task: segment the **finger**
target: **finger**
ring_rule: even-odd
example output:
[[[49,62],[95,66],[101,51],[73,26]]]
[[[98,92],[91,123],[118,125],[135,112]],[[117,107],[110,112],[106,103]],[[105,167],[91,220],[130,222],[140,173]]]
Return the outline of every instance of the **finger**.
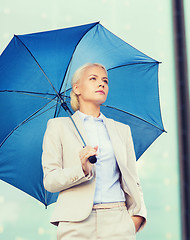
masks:
[[[92,153],[94,155],[95,154],[97,150],[96,151],[97,147],[96,149],[92,147],[89,146],[83,149],[79,152],[79,156],[83,157],[84,156],[88,154],[90,154],[89,157]]]
[[[99,150],[98,149],[98,145],[94,147],[95,151]]]
[[[98,155],[97,154],[94,150],[90,150],[92,151],[89,151],[83,154],[81,157],[82,158],[86,160],[88,160],[89,157],[94,155]]]
[[[87,147],[83,147],[83,149],[80,149],[82,150],[78,153],[81,154],[85,153],[92,149],[93,148],[89,146],[85,146]]]
[[[87,153],[80,158],[80,159],[82,163],[82,164],[86,164],[86,162],[90,162],[88,160],[90,156],[96,155],[96,153],[94,152],[89,152]]]

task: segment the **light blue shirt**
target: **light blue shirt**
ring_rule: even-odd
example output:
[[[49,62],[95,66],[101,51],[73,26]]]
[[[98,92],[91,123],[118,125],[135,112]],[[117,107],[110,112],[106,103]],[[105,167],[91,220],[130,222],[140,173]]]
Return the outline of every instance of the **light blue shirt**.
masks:
[[[94,200],[94,204],[102,203],[115,202],[125,201],[124,191],[121,188],[119,179],[120,175],[118,166],[113,149],[106,127],[103,118],[102,114],[97,118],[87,115],[79,111],[77,111],[82,121],[83,121],[90,144],[93,147],[98,146],[97,155],[97,162],[95,163],[96,169],[96,186]]]

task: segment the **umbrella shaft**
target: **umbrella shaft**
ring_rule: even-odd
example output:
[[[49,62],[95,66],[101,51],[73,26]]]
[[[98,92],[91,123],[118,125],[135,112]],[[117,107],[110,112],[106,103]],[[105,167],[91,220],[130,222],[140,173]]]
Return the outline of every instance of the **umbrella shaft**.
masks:
[[[84,145],[85,147],[86,145],[86,144],[81,134],[74,121],[72,117],[72,113],[66,104],[66,103],[63,102],[61,105],[68,114],[69,114],[70,118],[72,121],[81,139]]]

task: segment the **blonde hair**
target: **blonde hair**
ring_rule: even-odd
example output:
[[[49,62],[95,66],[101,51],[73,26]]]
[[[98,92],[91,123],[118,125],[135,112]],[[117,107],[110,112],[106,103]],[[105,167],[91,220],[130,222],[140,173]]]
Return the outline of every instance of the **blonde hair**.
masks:
[[[100,67],[104,69],[107,75],[107,71],[106,69],[102,64],[96,63],[87,63],[85,64],[76,70],[72,78],[71,83],[72,89],[73,87],[73,85],[77,83],[80,80],[81,76],[84,71],[85,70],[90,67],[94,67],[95,66]],[[75,111],[79,110],[80,106],[79,102],[78,95],[74,93],[73,88],[70,94],[70,103],[73,110]]]

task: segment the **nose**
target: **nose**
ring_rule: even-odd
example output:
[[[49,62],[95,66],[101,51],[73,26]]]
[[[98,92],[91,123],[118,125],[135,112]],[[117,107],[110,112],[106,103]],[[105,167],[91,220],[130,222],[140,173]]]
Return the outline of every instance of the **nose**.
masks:
[[[104,89],[104,85],[103,84],[99,84],[99,87],[103,87]]]
[[[103,87],[104,89],[104,84],[106,84],[102,81],[103,82],[100,82],[98,87]]]

